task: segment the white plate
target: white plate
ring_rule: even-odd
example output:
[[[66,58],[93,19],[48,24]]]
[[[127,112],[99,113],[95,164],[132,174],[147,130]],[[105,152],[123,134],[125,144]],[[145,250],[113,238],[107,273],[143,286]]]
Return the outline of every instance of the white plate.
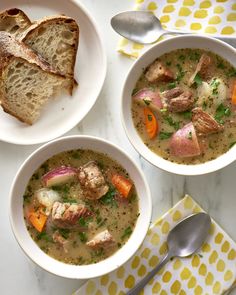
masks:
[[[33,125],[29,126],[20,122],[13,117],[7,114],[0,108],[0,140],[16,144],[35,144],[45,142],[60,136],[68,131],[81,121],[93,106],[101,90],[106,74],[106,60],[105,53],[96,24],[84,7],[78,1],[70,0],[63,1],[35,0],[0,0],[0,10],[16,7],[25,11],[31,20],[39,19],[45,16],[59,14],[64,14],[73,18],[78,22],[80,29],[80,37],[75,69],[75,77],[80,86],[75,89],[72,97],[68,95],[64,95],[54,100],[46,106],[37,122]]]

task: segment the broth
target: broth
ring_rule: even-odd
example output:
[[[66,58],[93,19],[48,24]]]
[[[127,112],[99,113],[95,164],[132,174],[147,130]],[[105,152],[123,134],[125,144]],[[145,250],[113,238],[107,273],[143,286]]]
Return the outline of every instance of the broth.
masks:
[[[56,259],[66,263],[78,265],[95,263],[110,256],[126,243],[134,228],[139,214],[138,202],[138,198],[134,184],[132,183],[126,170],[119,164],[106,155],[89,150],[74,150],[58,154],[49,159],[37,169],[31,178],[26,189],[24,197],[24,216],[28,231],[33,239],[44,252]],[[55,223],[53,212],[56,202],[53,203],[53,207],[49,209],[39,202],[38,193],[45,186],[44,175],[56,168],[65,166],[78,169],[80,167],[87,167],[86,169],[95,169],[101,173],[105,180],[104,188],[109,185],[109,189],[103,196],[96,199],[92,199],[94,192],[86,196],[82,181],[82,177],[78,182],[77,175],[72,181],[49,187],[50,191],[53,190],[52,194],[60,205],[67,204],[84,205],[89,214],[77,218],[76,224],[72,219],[65,220],[66,211],[59,217],[65,219],[62,223],[61,219]],[[43,210],[43,214],[48,214],[46,224],[40,232],[33,226],[29,211],[38,211],[39,206]],[[131,184],[132,187],[125,198],[120,192],[120,187],[116,188],[113,183],[113,175],[121,177],[121,179]],[[107,237],[107,229],[112,240],[93,246],[87,244],[99,233],[104,232],[104,237]],[[83,168],[80,173],[85,171]],[[50,212],[45,213],[46,210]]]
[[[181,164],[197,164],[209,161],[214,159],[228,151],[236,143],[236,120],[235,105],[231,103],[233,88],[236,83],[236,70],[231,64],[214,53],[198,49],[179,49],[163,55],[151,64],[143,73],[137,82],[133,92],[132,107],[132,116],[134,125],[138,133],[145,145],[155,153],[167,160]],[[144,107],[152,111],[152,115],[149,114],[148,120],[154,115],[158,125],[158,129],[156,134],[148,133],[147,124],[145,120]],[[190,128],[188,141],[179,133],[178,143],[173,135],[192,121],[194,126]],[[155,63],[160,62],[158,70],[167,71],[163,74],[160,71],[158,81],[150,81],[155,73],[151,67],[155,67]],[[153,95],[158,95],[161,101],[162,107],[153,107],[150,98]],[[196,72],[197,67],[200,67],[203,55],[210,60],[210,64],[203,68],[204,64],[199,72]],[[172,93],[168,93],[170,90],[179,92],[182,97],[178,97],[166,98]],[[199,146],[189,147],[189,152],[183,146],[193,145],[195,138]],[[146,100],[144,95],[139,93],[144,89],[155,93],[147,93]],[[184,111],[179,111],[185,108],[184,103],[191,103],[191,98],[193,103]],[[189,95],[189,91],[191,97],[187,100],[184,96]],[[174,144],[180,145],[175,149]],[[193,76],[192,85],[189,84]],[[160,80],[160,74],[164,75]],[[167,76],[173,73],[173,77]]]

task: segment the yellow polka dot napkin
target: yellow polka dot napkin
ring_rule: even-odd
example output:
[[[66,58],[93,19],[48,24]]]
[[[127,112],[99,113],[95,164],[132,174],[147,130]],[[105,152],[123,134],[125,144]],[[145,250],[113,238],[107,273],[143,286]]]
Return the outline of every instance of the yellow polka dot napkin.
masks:
[[[168,29],[178,29],[183,31],[208,34],[215,36],[231,37],[236,36],[236,0],[157,0],[136,0],[135,10],[148,10],[153,12],[156,16],[160,18],[162,25]],[[118,51],[128,56],[136,58],[141,54],[152,45],[143,45],[129,41],[123,37],[118,44]]]
[[[236,282],[236,244],[223,230],[214,220],[212,224],[208,239],[196,255],[186,258],[175,258],[167,263],[165,267],[150,281],[141,294],[151,295],[152,294],[169,295],[173,294],[186,295],[203,295],[224,294],[232,288]],[[98,278],[92,279],[87,282],[76,292],[72,295],[123,295],[131,288],[158,263],[167,250],[166,240],[169,232],[180,220],[189,215],[204,210],[189,196],[187,195],[180,201],[161,218],[152,225],[142,245],[134,256],[127,263],[111,273]]]

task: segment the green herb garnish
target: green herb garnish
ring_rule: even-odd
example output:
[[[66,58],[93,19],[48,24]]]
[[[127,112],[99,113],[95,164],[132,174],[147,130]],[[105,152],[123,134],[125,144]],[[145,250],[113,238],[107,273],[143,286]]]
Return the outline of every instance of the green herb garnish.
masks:
[[[187,139],[192,140],[192,132],[190,131],[187,136]]]
[[[159,135],[159,139],[162,140],[169,139],[172,135],[174,133],[170,132],[160,132]]]
[[[178,58],[179,60],[184,61],[185,60],[185,56],[184,55],[180,55]]]
[[[58,229],[58,230],[60,234],[64,239],[68,239],[70,232],[70,230],[68,229]]]
[[[49,235],[45,232],[42,232],[40,233],[36,236],[37,240],[44,240],[48,242],[53,242],[53,241],[52,237],[48,236]]]
[[[190,111],[187,111],[179,113],[185,118],[183,119],[191,119],[192,115],[192,112]]]
[[[227,77],[230,77],[228,78],[236,76],[236,68],[232,68],[226,73]]]
[[[139,90],[136,88],[134,88],[132,92],[132,96],[136,94]]]
[[[76,159],[80,159],[81,157],[80,153],[79,152],[75,152],[72,154],[72,158]]]
[[[143,100],[146,105],[150,105],[150,103],[151,101],[147,99],[143,99]]]
[[[190,60],[195,61],[199,61],[200,57],[200,54],[196,52],[192,52],[190,55]]]
[[[223,118],[225,117],[229,117],[231,115],[231,111],[229,107],[225,107],[222,103],[217,107],[215,115],[215,119],[221,124],[224,124]]]
[[[25,203],[29,203],[30,201],[30,195],[29,194],[25,194],[23,197],[23,199]]]
[[[116,193],[116,191],[114,187],[110,186],[109,190],[102,198],[101,197],[99,201],[104,205],[110,205],[112,207],[116,207],[116,208],[118,207],[117,203],[115,199]]]
[[[212,88],[212,93],[213,95],[217,95],[218,93],[218,87],[220,84],[220,82],[215,78],[214,78],[211,83],[210,85]]]
[[[168,123],[170,126],[174,127],[175,130],[178,130],[179,129],[179,125],[180,123],[179,122],[175,122],[171,116],[168,116],[164,118]]]
[[[167,87],[168,89],[172,89],[176,87],[176,83],[174,82],[172,82],[168,84]]]
[[[202,84],[202,79],[198,73],[197,73],[194,78],[194,81],[198,87],[199,86]]]
[[[178,71],[177,77],[176,78],[177,82],[180,82],[180,79],[181,81],[184,76],[184,72],[181,65],[180,64],[176,64]]]
[[[87,236],[85,232],[80,232],[78,233],[79,237],[79,238],[82,243],[85,243],[87,240]]]
[[[126,228],[123,233],[121,237],[122,241],[123,240],[127,237],[128,237],[132,234],[132,230],[130,226]]]
[[[148,116],[148,121],[152,121],[152,119],[153,119],[151,114],[148,114],[147,118]]]
[[[172,65],[171,64],[171,61],[167,61],[166,64],[168,66]]]

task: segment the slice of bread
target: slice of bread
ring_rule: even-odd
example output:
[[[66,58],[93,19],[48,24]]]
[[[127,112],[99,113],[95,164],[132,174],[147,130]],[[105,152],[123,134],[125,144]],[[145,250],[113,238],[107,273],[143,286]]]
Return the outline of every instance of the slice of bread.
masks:
[[[51,67],[45,60],[23,43],[15,39],[11,34],[4,32],[0,32],[0,101],[4,111],[16,117],[21,121],[31,125],[38,119],[42,107],[46,104],[50,97],[57,93],[62,88],[66,78],[60,74]]]
[[[23,11],[17,8],[11,8],[13,9],[6,10],[2,12],[0,12],[0,31],[4,31],[8,32],[12,34],[17,38],[21,33],[31,25],[31,21]]]
[[[79,28],[75,20],[69,17],[61,15],[62,16],[55,16],[47,17],[34,23],[26,30],[22,33],[21,40],[30,47],[37,52],[50,64],[57,70],[61,73],[67,77],[68,83],[68,89],[71,95],[73,90],[74,82],[74,69],[78,45],[79,39]]]

